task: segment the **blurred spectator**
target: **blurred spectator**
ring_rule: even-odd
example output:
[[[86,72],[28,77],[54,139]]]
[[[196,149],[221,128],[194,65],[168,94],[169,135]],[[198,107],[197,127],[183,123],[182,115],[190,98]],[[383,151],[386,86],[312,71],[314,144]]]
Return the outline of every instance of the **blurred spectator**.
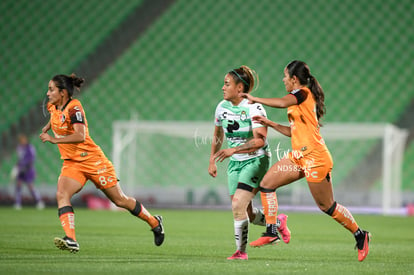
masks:
[[[36,206],[39,210],[44,208],[44,203],[41,199],[39,192],[34,188],[34,182],[36,175],[34,164],[36,156],[36,152],[34,147],[29,143],[26,135],[22,134],[18,136],[18,140],[17,153],[18,159],[17,163],[15,167],[16,174],[15,178],[16,182],[15,197],[15,203],[14,205],[15,209],[22,209],[22,188],[23,184],[26,184],[32,196],[36,202]]]

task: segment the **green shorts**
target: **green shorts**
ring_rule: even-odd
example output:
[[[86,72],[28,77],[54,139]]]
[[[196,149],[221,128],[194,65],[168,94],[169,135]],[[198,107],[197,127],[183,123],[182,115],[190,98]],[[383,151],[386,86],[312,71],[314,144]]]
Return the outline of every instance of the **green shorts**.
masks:
[[[227,171],[228,179],[228,186],[230,195],[234,195],[235,192],[239,183],[243,183],[255,188],[259,187],[261,181],[267,171],[270,167],[270,157],[265,155],[244,161],[238,161],[230,160]]]

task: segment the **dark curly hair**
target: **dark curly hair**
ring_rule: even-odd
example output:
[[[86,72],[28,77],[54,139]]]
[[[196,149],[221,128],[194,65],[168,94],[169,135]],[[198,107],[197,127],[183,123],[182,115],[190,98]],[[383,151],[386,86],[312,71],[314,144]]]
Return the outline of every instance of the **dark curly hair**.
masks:
[[[74,88],[80,90],[80,88],[85,81],[83,78],[77,77],[73,72],[70,76],[61,74],[59,75],[55,75],[52,79],[58,89],[61,91],[65,89],[67,90],[69,97],[73,97]]]

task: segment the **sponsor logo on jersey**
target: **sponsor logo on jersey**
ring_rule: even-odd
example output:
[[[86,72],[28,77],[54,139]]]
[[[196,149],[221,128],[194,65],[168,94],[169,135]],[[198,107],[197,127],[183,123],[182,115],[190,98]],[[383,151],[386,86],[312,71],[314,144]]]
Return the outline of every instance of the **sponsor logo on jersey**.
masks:
[[[223,120],[235,120],[240,119],[241,116],[239,114],[229,113],[225,111],[226,112],[224,112],[220,115],[220,119]]]
[[[240,120],[245,121],[247,119],[247,115],[245,111],[242,111],[240,116]]]

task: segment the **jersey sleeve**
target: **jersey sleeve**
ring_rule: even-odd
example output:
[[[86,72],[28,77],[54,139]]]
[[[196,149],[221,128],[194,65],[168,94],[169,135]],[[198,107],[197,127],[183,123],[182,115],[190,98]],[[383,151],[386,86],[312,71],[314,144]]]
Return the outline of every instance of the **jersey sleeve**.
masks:
[[[74,124],[78,123],[85,124],[84,113],[83,109],[81,105],[73,105],[68,111],[71,123]]]
[[[215,114],[215,126],[221,127],[222,125],[222,121],[220,116],[221,110],[220,112],[221,108],[220,104],[216,107]]]
[[[309,94],[305,91],[301,89],[298,89],[291,91],[290,94],[296,97],[297,101],[297,105],[298,105],[305,101],[308,95]]]
[[[250,108],[250,114],[252,121],[252,128],[264,127],[263,125],[259,123],[254,121],[253,118],[255,116],[260,116],[267,117],[267,115],[266,111],[262,105],[257,103],[256,104],[252,104]]]

